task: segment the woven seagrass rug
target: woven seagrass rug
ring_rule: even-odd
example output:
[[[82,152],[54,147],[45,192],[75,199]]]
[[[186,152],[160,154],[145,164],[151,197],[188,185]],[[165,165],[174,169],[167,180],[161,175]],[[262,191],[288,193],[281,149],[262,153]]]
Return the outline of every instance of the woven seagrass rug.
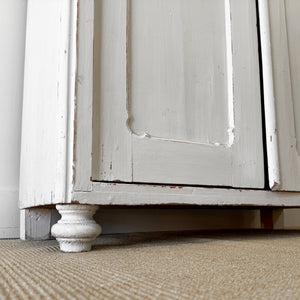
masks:
[[[151,233],[103,236],[98,238],[91,253],[65,254],[60,252],[56,241],[28,242],[17,240],[0,240],[0,299],[300,299],[300,232],[246,232],[229,232],[181,233]]]

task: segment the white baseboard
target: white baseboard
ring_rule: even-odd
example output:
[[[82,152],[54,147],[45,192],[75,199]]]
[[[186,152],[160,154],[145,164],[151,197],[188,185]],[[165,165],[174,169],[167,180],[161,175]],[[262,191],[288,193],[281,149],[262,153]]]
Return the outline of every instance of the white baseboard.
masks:
[[[281,211],[283,212],[277,211],[279,212],[274,211],[273,217],[274,223],[274,229],[293,230],[299,230],[300,228],[300,209],[298,208],[292,208],[290,209],[285,209]]]
[[[20,234],[20,221],[18,203],[18,190],[0,190],[0,208],[1,206],[0,213],[0,239],[9,238],[19,238]]]

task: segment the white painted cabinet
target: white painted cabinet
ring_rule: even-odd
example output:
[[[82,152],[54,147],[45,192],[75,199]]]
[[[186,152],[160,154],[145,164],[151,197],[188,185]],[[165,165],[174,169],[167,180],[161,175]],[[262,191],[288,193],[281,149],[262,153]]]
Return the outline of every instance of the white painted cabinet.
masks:
[[[280,55],[275,53],[280,47],[275,13],[282,2],[297,7],[296,1],[273,1],[269,8],[269,1],[259,0],[260,30],[258,34],[256,1],[252,0],[94,0],[75,1],[63,0],[28,0],[27,32],[21,165],[20,205],[22,209],[38,206],[58,204],[63,218],[53,231],[65,251],[89,250],[91,240],[100,229],[85,220],[91,220],[95,207],[89,205],[136,205],[159,204],[300,206],[300,193],[274,192],[265,187],[265,179],[269,173],[269,184],[273,189],[296,190],[300,182],[296,139],[289,137],[295,144],[291,152],[295,157],[288,162],[284,154],[288,147],[284,138],[288,128],[295,124],[295,133],[297,128],[297,85],[290,88],[296,96],[289,98],[288,107],[294,106],[294,116],[290,111],[284,116],[279,108],[286,98],[280,95],[282,71],[277,71],[277,63],[287,66]],[[292,15],[289,33],[295,36],[291,45],[283,43],[289,49],[288,58],[297,62],[297,29]],[[299,73],[295,67],[289,74],[292,81],[296,81]],[[294,169],[286,168],[285,163],[293,164]],[[258,61],[261,54],[262,60],[261,69]],[[264,155],[264,143],[268,153]]]

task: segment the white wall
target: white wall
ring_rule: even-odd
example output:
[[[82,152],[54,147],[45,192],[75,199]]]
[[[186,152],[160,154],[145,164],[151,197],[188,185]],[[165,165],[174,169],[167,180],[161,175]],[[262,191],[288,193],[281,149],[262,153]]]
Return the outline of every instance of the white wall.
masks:
[[[11,237],[19,237],[19,221],[18,198],[19,172],[20,139],[21,127],[22,92],[23,88],[23,75],[25,36],[26,12],[27,0],[0,0],[0,238]]]

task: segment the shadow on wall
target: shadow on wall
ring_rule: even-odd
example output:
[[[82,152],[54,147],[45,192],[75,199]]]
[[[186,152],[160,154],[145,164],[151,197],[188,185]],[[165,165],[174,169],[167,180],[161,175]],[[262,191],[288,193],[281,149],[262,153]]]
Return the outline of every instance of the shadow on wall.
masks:
[[[22,102],[23,84],[24,57],[25,41],[26,13],[27,0],[5,0],[0,2],[0,141],[1,139],[0,151],[0,238],[14,238],[19,237],[19,220],[18,197],[19,173],[20,147]]]

